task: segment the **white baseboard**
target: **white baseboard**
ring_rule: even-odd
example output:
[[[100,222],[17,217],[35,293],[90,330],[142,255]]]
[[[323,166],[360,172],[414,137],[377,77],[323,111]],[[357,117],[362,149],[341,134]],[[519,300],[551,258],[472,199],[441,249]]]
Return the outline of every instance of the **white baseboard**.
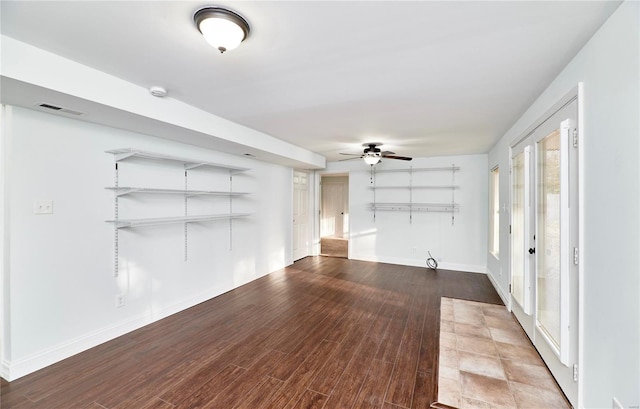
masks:
[[[495,280],[491,271],[487,270],[487,275],[491,283],[507,308],[511,312],[510,298],[504,293],[502,289]]]
[[[89,333],[15,361],[9,361],[3,360],[0,369],[2,377],[8,381],[12,381],[101,344],[186,309],[215,297],[232,289],[228,288],[214,288],[156,310],[150,309],[146,312],[110,326],[105,327]]]
[[[2,361],[0,365],[0,377],[8,381],[9,381],[10,365],[7,361],[3,360]]]
[[[351,259],[365,261],[377,262],[410,266],[429,268],[426,265],[426,259],[412,259],[389,257],[379,257],[367,255],[354,254],[349,257]],[[486,266],[482,265],[471,265],[454,263],[440,262],[438,264],[438,269],[478,273],[486,274]]]

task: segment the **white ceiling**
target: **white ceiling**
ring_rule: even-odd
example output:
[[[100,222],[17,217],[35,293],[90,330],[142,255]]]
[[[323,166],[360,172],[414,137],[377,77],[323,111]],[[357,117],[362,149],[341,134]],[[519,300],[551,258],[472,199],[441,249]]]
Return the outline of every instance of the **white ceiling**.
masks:
[[[486,153],[573,57],[618,6],[619,1],[520,1],[508,2],[462,1],[222,1],[218,2],[164,1],[1,1],[1,33],[145,87],[163,85],[173,98],[326,156],[328,160],[337,160],[339,152],[360,152],[362,142],[379,141],[400,155],[415,156]],[[251,23],[251,35],[239,48],[221,55],[206,43],[193,24],[193,12],[206,5],[226,6],[242,14]]]

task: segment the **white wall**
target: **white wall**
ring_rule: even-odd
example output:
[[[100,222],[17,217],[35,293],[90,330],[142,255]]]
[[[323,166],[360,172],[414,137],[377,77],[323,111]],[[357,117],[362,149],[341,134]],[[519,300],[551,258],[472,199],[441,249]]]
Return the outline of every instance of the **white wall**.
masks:
[[[487,193],[488,177],[486,155],[468,155],[427,158],[415,158],[411,163],[389,160],[376,165],[377,169],[443,167],[455,165],[462,169],[455,173],[455,184],[461,187],[455,191],[455,201],[460,204],[460,212],[455,214],[455,220],[452,226],[451,213],[414,212],[411,224],[408,212],[377,211],[375,222],[368,206],[373,200],[368,166],[360,161],[329,162],[325,173],[349,172],[350,258],[356,259],[426,267],[427,250],[431,251],[434,258],[439,259],[439,267],[443,269],[478,272],[486,272],[487,232]],[[452,185],[451,172],[420,172],[413,175],[413,185]],[[413,202],[451,202],[451,190],[417,190],[413,191]],[[377,186],[409,185],[409,174],[403,173],[379,173],[376,178]],[[408,190],[377,190],[376,202],[409,202]]]
[[[627,408],[640,405],[640,256],[640,168],[638,158],[640,151],[640,3],[626,0],[555,80],[504,136],[489,154],[488,169],[497,164],[508,170],[510,145],[549,108],[580,82],[584,83],[584,126],[582,135],[583,201],[582,205],[584,253],[581,258],[583,270],[582,283],[582,337],[583,343],[581,373],[583,379],[582,406],[592,408],[610,408],[614,396]],[[508,293],[509,249],[508,212],[501,213],[500,261],[488,255],[488,270],[504,294]],[[500,191],[501,203],[509,204],[509,189],[508,172],[501,172]]]
[[[6,107],[12,126],[3,136],[8,146],[5,152],[10,224],[5,249],[9,265],[4,274],[9,280],[3,307],[9,312],[8,330],[10,338],[4,345],[3,376],[13,379],[131,330],[220,294],[291,263],[291,168],[224,154],[167,140],[15,107]],[[184,262],[184,232],[182,224],[120,230],[120,276],[113,278],[113,227],[104,222],[114,216],[113,193],[103,188],[114,184],[114,159],[105,150],[127,147],[251,168],[247,174],[234,176],[234,190],[254,192],[247,197],[234,199],[234,212],[252,212],[252,217],[233,221],[231,249],[228,220],[189,225],[188,261]],[[178,166],[145,166],[129,163],[120,163],[120,186],[184,188],[184,171]],[[120,218],[183,215],[183,197],[167,195],[136,195],[120,198]],[[228,174],[220,171],[194,170],[189,172],[189,189],[228,189]],[[190,214],[228,213],[228,198],[189,198]],[[34,215],[33,204],[38,199],[53,199],[55,212],[51,215]],[[115,298],[120,292],[126,296],[126,306],[116,309]]]

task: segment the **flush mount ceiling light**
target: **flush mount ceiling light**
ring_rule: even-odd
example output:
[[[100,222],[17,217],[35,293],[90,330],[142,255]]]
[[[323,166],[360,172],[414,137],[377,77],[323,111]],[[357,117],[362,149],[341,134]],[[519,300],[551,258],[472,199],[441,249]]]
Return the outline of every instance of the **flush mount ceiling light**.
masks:
[[[206,7],[197,11],[194,15],[194,20],[197,27],[209,44],[218,49],[221,53],[238,47],[242,41],[248,37],[250,30],[249,24],[242,16],[230,10],[219,7]]]

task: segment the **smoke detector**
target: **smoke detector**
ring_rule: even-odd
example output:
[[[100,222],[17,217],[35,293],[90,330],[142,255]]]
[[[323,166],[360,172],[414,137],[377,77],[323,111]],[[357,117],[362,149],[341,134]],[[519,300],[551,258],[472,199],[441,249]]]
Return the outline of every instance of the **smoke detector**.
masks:
[[[158,86],[152,86],[149,90],[152,95],[156,97],[164,97],[168,94],[166,89],[162,87]]]

